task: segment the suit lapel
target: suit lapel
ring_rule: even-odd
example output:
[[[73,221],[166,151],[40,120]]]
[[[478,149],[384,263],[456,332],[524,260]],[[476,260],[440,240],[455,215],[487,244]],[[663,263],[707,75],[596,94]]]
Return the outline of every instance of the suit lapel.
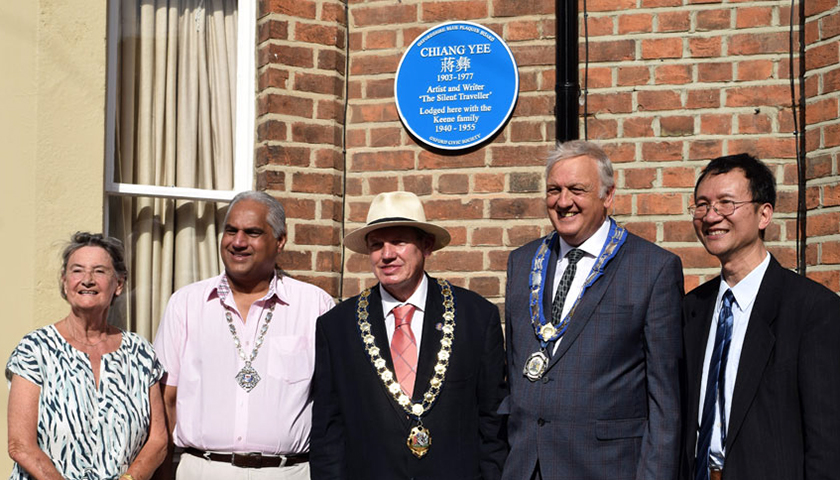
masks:
[[[602,276],[596,280],[594,284],[585,291],[569,323],[566,333],[564,334],[557,350],[551,357],[548,369],[552,368],[568,350],[583,330],[614,278],[616,273],[620,267],[627,249],[623,248],[616,253],[616,255],[607,265]],[[568,301],[572,297],[567,297]]]
[[[772,332],[771,325],[775,321],[781,300],[784,296],[780,276],[782,268],[772,256],[760,287],[750,317],[740,358],[728,423],[728,432],[726,442],[728,450],[736,439],[748,409],[754,398],[763,373],[775,344],[775,337]]]
[[[440,348],[440,340],[443,334],[442,330],[438,330],[437,325],[443,322],[442,298],[438,288],[437,281],[428,276],[428,289],[424,311],[423,333],[420,346],[416,377],[413,395],[413,399],[421,399],[424,392],[428,389],[429,383],[433,375],[433,369],[437,362],[437,354]]]
[[[686,355],[686,366],[687,378],[691,379],[687,386],[687,402],[689,406],[685,423],[688,429],[696,435],[702,376],[704,358],[718,290],[720,283],[719,275],[716,280],[711,281],[699,290],[692,302],[686,305],[686,315],[683,335]]]
[[[378,284],[371,289],[368,309],[371,332],[375,339],[375,345],[380,348],[380,355],[385,361],[389,371],[394,372],[393,360],[391,355],[387,332],[385,325],[385,316],[382,307],[382,301]],[[364,355],[368,367],[374,371],[375,381],[379,386],[383,395],[385,395],[400,420],[407,429],[409,427],[408,418],[403,408],[396,402],[375,370],[366,351]]]

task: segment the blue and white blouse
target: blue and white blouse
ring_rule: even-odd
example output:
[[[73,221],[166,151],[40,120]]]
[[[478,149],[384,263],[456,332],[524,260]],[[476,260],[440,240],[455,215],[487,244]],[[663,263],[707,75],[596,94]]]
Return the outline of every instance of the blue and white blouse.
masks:
[[[150,343],[134,333],[122,332],[121,344],[117,350],[102,356],[100,371],[100,383],[97,389],[88,355],[72,347],[60,334],[54,326],[50,325],[26,334],[11,355],[6,366],[6,378],[10,381],[14,373],[40,386],[37,438],[40,447],[50,458],[57,469],[65,479],[115,479],[125,472],[146,442],[150,424],[149,388],[160,380],[164,372]],[[10,480],[33,478],[22,468],[15,463]]]

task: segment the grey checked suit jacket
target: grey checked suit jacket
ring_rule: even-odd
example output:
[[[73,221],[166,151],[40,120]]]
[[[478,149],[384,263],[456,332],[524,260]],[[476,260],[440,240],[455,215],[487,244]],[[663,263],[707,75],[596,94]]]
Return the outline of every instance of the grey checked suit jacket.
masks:
[[[502,405],[502,412],[509,412],[508,431],[511,450],[503,474],[503,480],[530,480],[538,464],[543,479],[583,480],[590,479],[676,479],[680,438],[680,398],[679,365],[681,358],[681,305],[683,282],[681,263],[678,257],[630,233],[626,241],[600,277],[585,293],[556,352],[551,358],[547,372],[541,381],[531,382],[521,374],[526,358],[541,347],[531,325],[529,310],[529,276],[532,258],[541,241],[536,240],[512,252],[508,260],[505,315],[507,353],[511,394]],[[553,250],[548,265],[547,279],[552,279],[558,253]],[[543,302],[545,310],[550,312],[551,288],[547,288]]]

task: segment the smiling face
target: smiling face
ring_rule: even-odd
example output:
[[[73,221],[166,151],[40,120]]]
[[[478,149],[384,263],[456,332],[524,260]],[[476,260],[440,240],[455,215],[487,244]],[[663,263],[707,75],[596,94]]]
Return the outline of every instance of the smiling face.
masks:
[[[724,268],[734,263],[741,265],[748,273],[763,260],[765,250],[763,242],[760,237],[760,231],[766,228],[772,219],[773,209],[771,203],[763,204],[745,204],[735,210],[731,215],[723,216],[710,207],[704,217],[692,219],[697,236],[708,252],[719,258]],[[738,202],[748,201],[752,199],[747,178],[742,170],[736,168],[726,173],[709,175],[696,188],[695,204],[708,203],[715,204],[723,199]]]
[[[114,269],[111,257],[104,248],[93,246],[86,246],[78,249],[69,256],[66,269],[62,276],[62,286],[68,302],[74,311],[108,310],[113,298],[121,294],[124,284],[124,279],[118,277]]]
[[[613,201],[614,188],[610,188],[604,197],[600,198],[601,184],[597,161],[589,157],[581,156],[558,161],[549,171],[546,182],[546,205],[550,221],[559,235],[571,246],[578,246],[595,233],[607,217],[607,212]]]
[[[243,290],[250,290],[263,284],[267,287],[274,273],[276,258],[281,251],[286,241],[285,235],[279,239],[275,238],[273,230],[267,222],[268,207],[260,202],[249,200],[243,200],[236,203],[229,211],[220,246],[221,257],[232,288]]]
[[[434,238],[422,235],[415,229],[411,227],[390,227],[376,230],[369,233],[366,240],[372,269],[377,279],[387,291],[397,299],[403,301],[407,300],[423,280],[425,259],[431,255]]]

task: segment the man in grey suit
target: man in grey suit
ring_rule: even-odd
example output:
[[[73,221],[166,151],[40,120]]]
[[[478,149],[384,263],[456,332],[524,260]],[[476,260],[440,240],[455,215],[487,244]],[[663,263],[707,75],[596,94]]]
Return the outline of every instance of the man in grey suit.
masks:
[[[511,450],[502,477],[507,480],[676,479],[680,437],[680,388],[682,268],[678,257],[630,233],[607,215],[616,194],[611,163],[604,151],[590,142],[573,141],[560,144],[549,154],[546,171],[546,209],[555,231],[512,252],[508,260],[505,310],[507,353],[511,394],[500,408],[509,415],[508,431]]]

